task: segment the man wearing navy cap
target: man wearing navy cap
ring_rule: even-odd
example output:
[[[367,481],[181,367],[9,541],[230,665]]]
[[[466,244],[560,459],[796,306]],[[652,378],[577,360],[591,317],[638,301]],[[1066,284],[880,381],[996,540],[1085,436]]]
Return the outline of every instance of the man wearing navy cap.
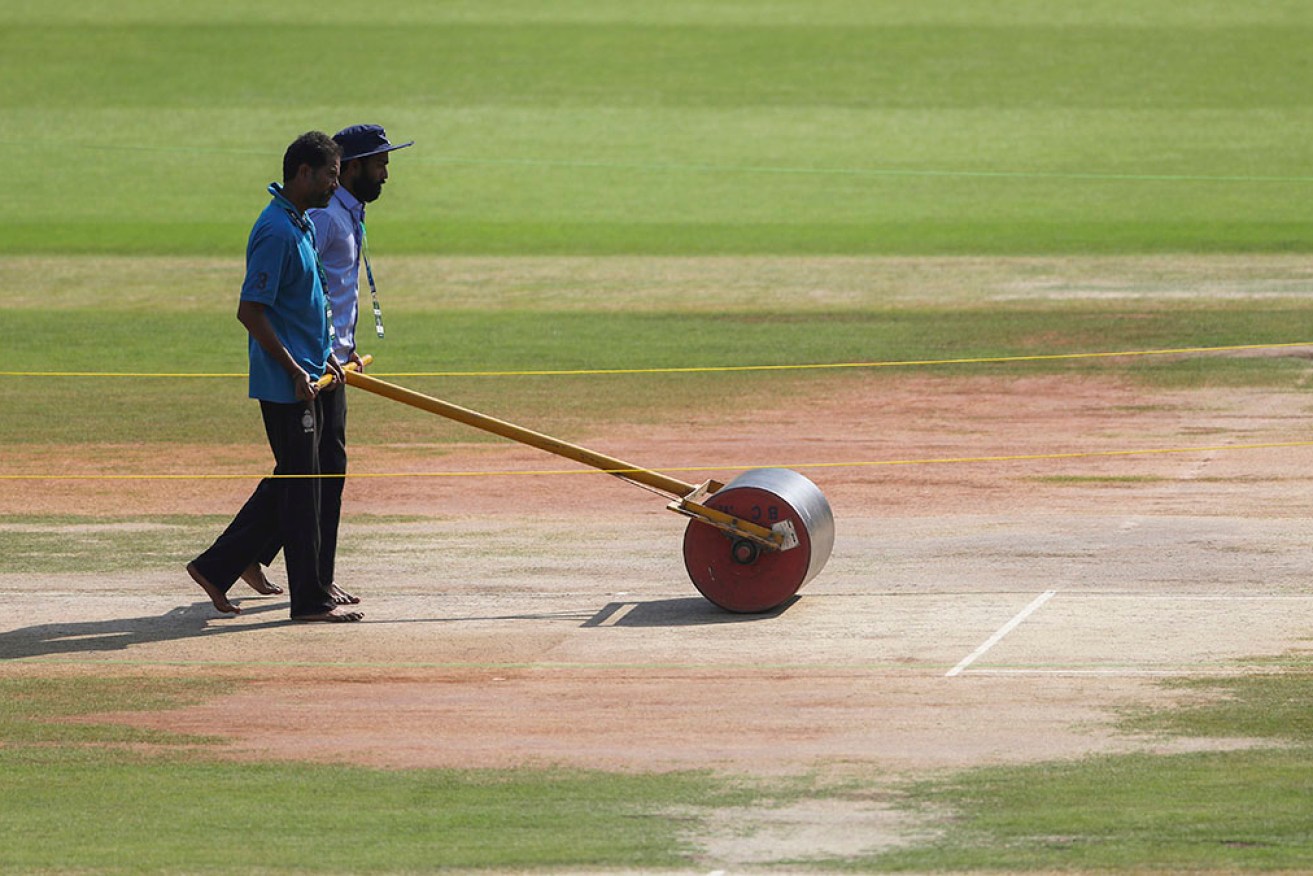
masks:
[[[355,339],[360,305],[360,270],[363,265],[370,292],[374,326],[378,338],[384,338],[383,321],[367,245],[364,206],[377,200],[388,177],[389,152],[413,145],[413,141],[397,144],[390,143],[382,126],[361,123],[339,131],[333,138],[342,151],[339,185],[326,207],[307,211],[316,233],[316,244],[324,269],[327,298],[332,310],[335,357],[344,364],[353,362],[364,370]],[[334,580],[334,564],[344,482],[344,477],[327,477],[321,484],[321,531],[320,566],[336,604],[358,604],[360,599],[339,587]],[[324,425],[319,452],[321,472],[327,475],[345,475],[347,465],[346,442],[346,392],[339,392],[324,396]],[[253,564],[241,575],[251,587],[262,593],[277,593],[280,589],[267,580],[259,564]],[[258,562],[267,566],[277,554],[281,544],[275,541],[262,551]]]

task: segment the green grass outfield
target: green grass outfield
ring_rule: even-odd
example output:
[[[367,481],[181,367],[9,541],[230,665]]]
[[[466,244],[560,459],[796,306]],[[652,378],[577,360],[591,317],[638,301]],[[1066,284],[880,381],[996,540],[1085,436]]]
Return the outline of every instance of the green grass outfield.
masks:
[[[0,155],[8,169],[0,214],[0,252],[239,253],[285,145],[300,131],[372,120],[418,145],[395,156],[393,186],[371,221],[371,240],[380,253],[813,253],[1308,252],[1313,246],[1306,207],[1313,184],[1313,79],[1306,49],[1313,39],[1313,8],[1297,0],[1244,3],[1132,0],[988,2],[876,0],[645,3],[634,0],[535,2],[228,3],[221,10],[163,0],[130,0],[95,9],[74,0],[0,3]]]
[[[376,351],[380,372],[725,366],[1048,354],[1307,341],[1313,124],[1313,7],[1303,0],[763,0],[759,2],[540,0],[352,3],[0,0],[0,323],[9,371],[241,372],[245,339],[233,317],[244,242],[286,145],[300,131],[374,120],[417,146],[394,156],[392,181],[369,221],[390,336]],[[1205,705],[1168,716],[1133,716],[1123,730],[1260,739],[1258,749],[1157,757],[1139,755],[976,771],[895,787],[884,776],[837,787],[720,776],[363,769],[222,760],[222,741],[61,722],[66,716],[198,701],[243,682],[47,678],[36,664],[6,663],[0,683],[0,869],[9,872],[266,872],[699,868],[695,838],[725,808],[782,806],[803,797],[895,795],[928,826],[925,842],[878,857],[799,863],[814,870],[1312,870],[1308,663],[1293,659],[1275,676],[1209,683]],[[91,443],[263,442],[240,378],[0,377],[0,441],[34,447]],[[406,378],[407,383],[569,438],[601,421],[689,421],[706,404],[747,411],[768,395],[804,402],[814,380],[881,380],[888,371],[838,373]],[[214,518],[164,519],[130,508],[122,521],[153,524],[119,536],[76,517],[2,519],[0,552],[5,572],[112,574],[177,566]],[[1025,369],[1092,371],[1174,385],[1292,385],[1303,366],[1286,359],[1189,359],[942,367],[942,374],[1011,376]],[[356,415],[356,442],[468,440],[470,433],[382,402]]]

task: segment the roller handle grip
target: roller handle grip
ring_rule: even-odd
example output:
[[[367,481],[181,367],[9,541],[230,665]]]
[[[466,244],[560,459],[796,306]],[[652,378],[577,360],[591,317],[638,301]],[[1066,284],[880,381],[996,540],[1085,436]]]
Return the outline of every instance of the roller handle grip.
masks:
[[[331,373],[326,373],[315,383],[319,389],[323,389],[333,382],[334,379]],[[355,371],[359,370],[359,366],[354,362],[350,362],[343,366],[344,370]],[[361,360],[364,365],[368,365],[372,363],[372,354],[367,354],[361,357]]]

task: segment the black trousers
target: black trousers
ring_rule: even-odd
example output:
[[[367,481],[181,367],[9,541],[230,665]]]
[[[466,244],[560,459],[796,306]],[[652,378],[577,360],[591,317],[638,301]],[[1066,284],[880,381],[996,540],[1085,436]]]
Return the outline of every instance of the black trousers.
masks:
[[[260,555],[274,533],[283,544],[292,617],[326,612],[334,606],[328,590],[332,579],[323,577],[320,568],[321,542],[321,481],[318,477],[264,478],[224,532],[193,562],[202,575],[225,594],[244,570]],[[323,392],[314,401],[286,404],[260,401],[266,434],[275,459],[274,475],[320,475],[319,453]]]
[[[345,386],[337,385],[334,389],[321,392],[317,400],[321,403],[322,417],[318,448],[320,473],[336,477],[325,477],[320,482],[320,540],[319,567],[320,577],[329,585],[335,580],[335,560],[341,514],[342,498],[347,468],[346,435],[347,391]],[[258,561],[267,567],[283,547],[282,539],[274,535],[259,553]]]

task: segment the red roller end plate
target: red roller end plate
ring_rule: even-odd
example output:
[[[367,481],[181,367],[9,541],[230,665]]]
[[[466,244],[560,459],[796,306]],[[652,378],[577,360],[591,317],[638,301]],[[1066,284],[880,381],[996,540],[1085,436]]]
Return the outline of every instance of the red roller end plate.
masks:
[[[696,588],[711,602],[729,611],[744,613],[768,612],[789,600],[824,565],[833,543],[833,520],[828,504],[815,485],[801,475],[785,469],[766,469],[747,473],[707,499],[708,506],[769,528],[784,521],[792,522],[799,544],[784,552],[762,548],[699,520],[689,522],[684,541],[685,566]]]

